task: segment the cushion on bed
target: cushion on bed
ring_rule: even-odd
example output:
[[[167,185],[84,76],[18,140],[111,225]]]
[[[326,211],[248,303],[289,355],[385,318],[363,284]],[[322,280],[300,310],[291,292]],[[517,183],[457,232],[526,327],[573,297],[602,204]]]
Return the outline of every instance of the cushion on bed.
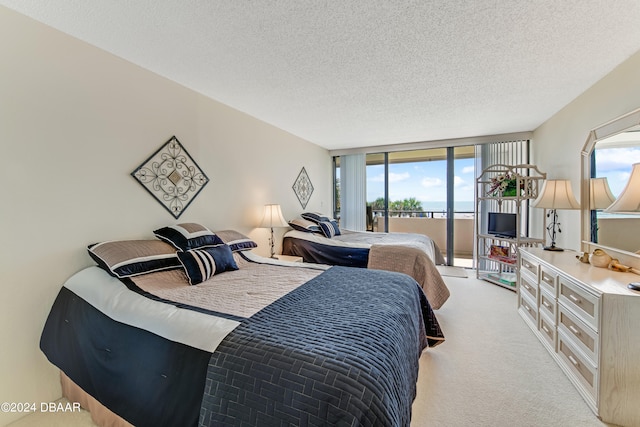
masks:
[[[235,261],[230,247],[225,244],[199,249],[194,249],[182,252],[178,252],[177,255],[185,270],[187,276],[191,285],[196,285],[211,278],[214,275],[227,271],[238,270],[238,267]]]
[[[291,227],[296,230],[306,232],[321,232],[319,225],[317,223],[307,220],[303,218],[297,218],[287,222]]]
[[[257,243],[251,239],[247,236],[237,231],[233,230],[224,230],[222,231],[215,231],[215,234],[226,244],[230,247],[232,252],[248,250],[258,247]]]
[[[158,238],[172,245],[176,248],[182,251],[210,246],[214,246],[224,243],[217,235],[201,224],[193,223],[182,223],[161,228],[154,231],[154,235]]]
[[[306,212],[301,214],[302,218],[312,222],[318,224],[323,221],[329,221],[333,219],[323,214],[316,212]]]
[[[181,264],[176,254],[176,249],[163,241],[155,240],[126,240],[122,241],[109,241],[88,245],[88,253],[97,264],[113,276],[120,278],[128,277],[157,271],[180,268]]]
[[[341,233],[337,222],[333,220],[329,221],[323,221],[318,224],[324,236],[328,238],[331,238],[338,235],[341,235]]]

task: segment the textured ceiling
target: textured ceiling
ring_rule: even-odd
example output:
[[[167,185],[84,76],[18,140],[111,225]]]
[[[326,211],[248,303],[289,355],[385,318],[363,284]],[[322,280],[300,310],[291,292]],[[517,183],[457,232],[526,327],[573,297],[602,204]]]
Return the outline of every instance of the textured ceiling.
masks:
[[[243,0],[0,0],[2,4],[203,94],[328,149],[456,138],[533,130],[640,48],[640,0],[477,0],[415,1]]]

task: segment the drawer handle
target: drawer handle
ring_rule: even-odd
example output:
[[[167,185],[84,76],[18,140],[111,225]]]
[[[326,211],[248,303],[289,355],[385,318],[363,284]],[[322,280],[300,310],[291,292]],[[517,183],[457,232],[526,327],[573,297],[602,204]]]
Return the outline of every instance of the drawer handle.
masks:
[[[580,336],[581,334],[580,330],[579,330],[575,327],[572,325],[570,325],[569,328],[569,330],[577,336]]]
[[[529,312],[531,312],[531,308],[527,305],[525,303],[524,308]]]
[[[542,329],[548,334],[550,334],[550,332],[548,328],[547,329],[546,325],[542,325]]]
[[[531,287],[525,283],[525,284],[522,285],[526,288],[524,289],[527,289],[529,291],[531,291]]]
[[[582,300],[574,295],[573,294],[569,294],[569,297],[574,303],[579,304],[583,301]]]
[[[572,364],[576,367],[579,367],[580,364],[579,363],[572,355],[568,355],[568,358]]]
[[[553,281],[552,279],[546,276],[544,276],[543,279],[544,282],[551,284]]]
[[[551,304],[550,304],[545,300],[544,299],[542,303],[546,308],[551,309]]]

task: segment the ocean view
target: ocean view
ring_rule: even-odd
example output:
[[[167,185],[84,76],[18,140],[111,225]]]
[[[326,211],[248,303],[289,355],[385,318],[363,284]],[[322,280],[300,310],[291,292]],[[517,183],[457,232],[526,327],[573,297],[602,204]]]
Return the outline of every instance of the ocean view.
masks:
[[[430,201],[426,202],[422,201],[421,204],[424,212],[442,212],[446,211],[446,201]],[[475,208],[473,201],[455,201],[454,204],[454,210],[457,212],[474,212]],[[368,202],[371,203],[371,201]]]
[[[421,202],[423,212],[432,213],[434,218],[439,218],[446,217],[446,201],[433,201],[429,202]],[[473,201],[459,201],[454,203],[455,218],[473,218],[475,207]]]

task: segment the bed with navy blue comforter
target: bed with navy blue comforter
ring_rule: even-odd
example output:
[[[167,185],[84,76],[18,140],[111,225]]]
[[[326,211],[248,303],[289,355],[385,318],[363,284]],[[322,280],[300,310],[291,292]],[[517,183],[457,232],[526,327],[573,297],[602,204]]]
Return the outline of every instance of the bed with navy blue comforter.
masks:
[[[302,257],[305,262],[366,268],[368,264],[370,250],[373,245],[391,245],[416,248],[422,250],[429,259],[436,265],[446,264],[439,246],[432,239],[424,235],[413,233],[360,232],[342,229],[339,235],[329,237],[317,232],[303,231],[296,229],[286,232],[283,239],[283,254]]]
[[[73,276],[59,291],[43,330],[40,346],[47,358],[85,392],[122,419],[136,426],[279,426],[292,425],[409,426],[418,373],[418,359],[425,348],[443,343],[444,337],[425,294],[415,280],[406,274],[337,266],[314,272],[310,279],[279,296],[266,296],[281,278],[307,267],[234,253],[238,269],[215,275],[197,286],[190,285],[182,271],[176,269],[130,278],[117,278],[98,267],[90,267]],[[234,278],[248,274],[255,280],[242,291]],[[266,304],[257,310],[248,309],[248,301],[265,297]],[[226,299],[236,299],[237,309],[226,309]],[[213,308],[201,302],[208,297],[214,301]]]

